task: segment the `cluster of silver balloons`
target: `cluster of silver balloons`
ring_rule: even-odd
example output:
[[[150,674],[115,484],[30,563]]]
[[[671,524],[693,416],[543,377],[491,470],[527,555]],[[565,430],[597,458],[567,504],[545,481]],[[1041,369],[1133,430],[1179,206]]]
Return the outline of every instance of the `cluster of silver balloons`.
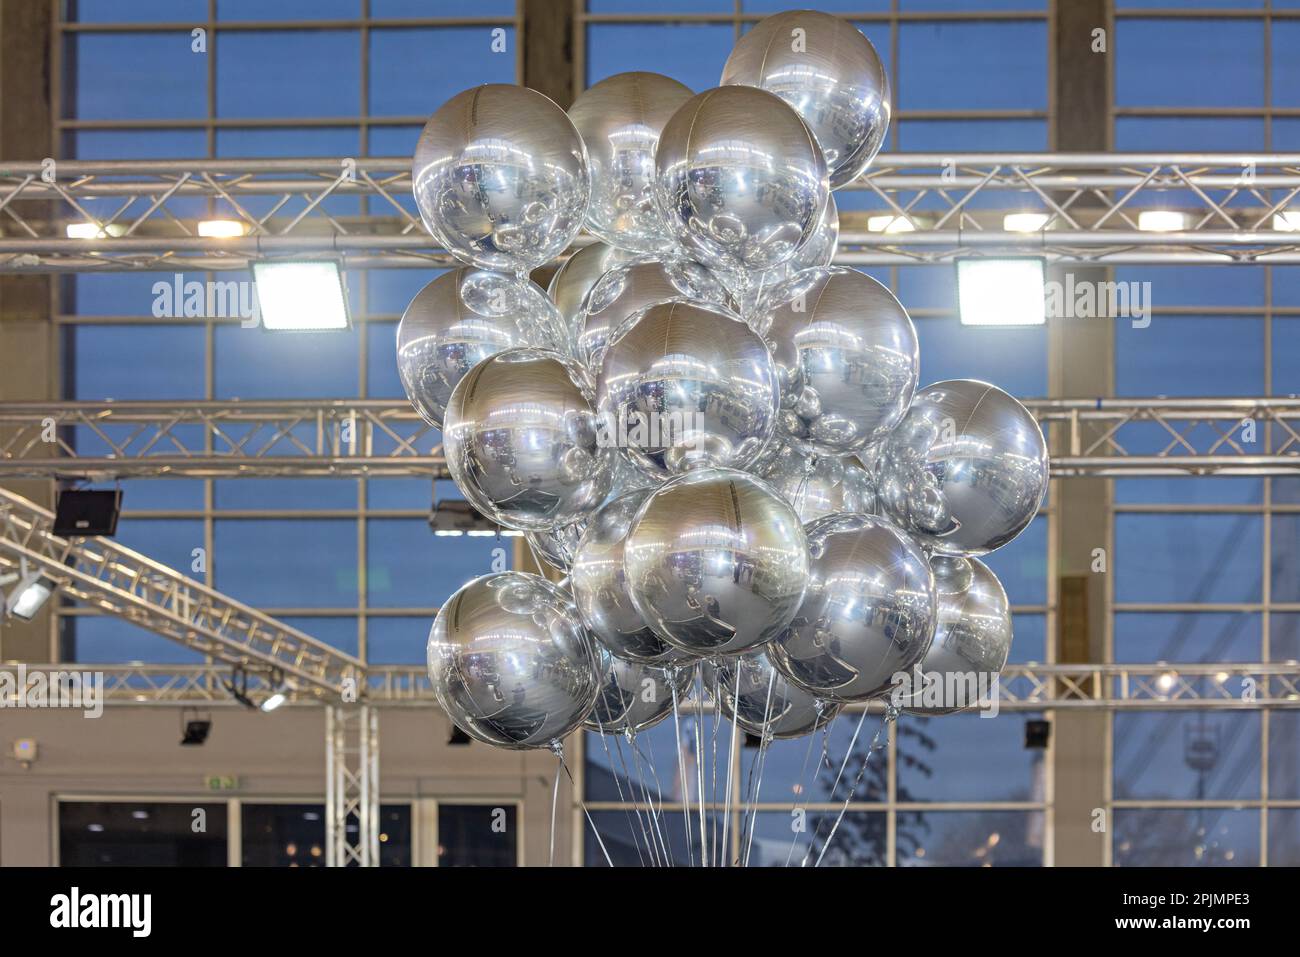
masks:
[[[1020,402],[990,384],[960,379],[918,388],[919,342],[908,312],[887,288],[859,271],[832,266],[840,226],[832,191],[863,173],[881,146],[891,118],[888,76],[870,43],[848,21],[806,10],[766,18],[737,42],[716,88],[698,93],[650,72],[614,75],[581,94],[567,113],[538,92],[504,84],[477,87],[453,97],[426,123],[413,160],[413,190],[424,225],[460,265],[435,279],[412,300],[396,336],[400,379],[415,409],[442,434],[450,473],[468,502],[499,525],[520,531],[555,579],[510,570],[473,579],[442,605],[428,643],[428,673],[452,721],[477,740],[505,748],[551,747],[580,727],[608,734],[634,734],[672,714],[698,673],[726,717],[753,734],[775,739],[809,734],[850,704],[892,695],[900,708],[938,714],[961,707],[896,692],[899,674],[1000,672],[1012,641],[1009,605],[1001,585],[978,557],[1009,542],[1034,519],[1047,489],[1048,461],[1042,430]],[[587,234],[542,291],[529,274],[561,257],[584,229]]]

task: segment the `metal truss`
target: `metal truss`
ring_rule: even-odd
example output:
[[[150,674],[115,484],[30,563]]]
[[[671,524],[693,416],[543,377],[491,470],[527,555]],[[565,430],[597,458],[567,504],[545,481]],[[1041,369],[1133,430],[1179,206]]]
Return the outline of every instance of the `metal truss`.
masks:
[[[882,155],[847,191],[867,194],[841,200],[846,215],[837,262],[855,265],[899,265],[947,262],[961,255],[1034,254],[1059,263],[1123,264],[1156,263],[1300,263],[1300,231],[1275,216],[1300,207],[1300,154],[934,153]],[[328,256],[351,268],[435,268],[451,262],[421,226],[411,198],[409,158],[384,158],[21,162],[0,167],[0,272],[189,271],[245,269],[250,262],[286,256]],[[1163,233],[1139,229],[1138,212],[1151,207],[1185,212],[1183,228]],[[860,206],[905,220],[909,231],[874,232],[861,228]],[[211,218],[237,220],[245,235],[231,238],[200,237],[196,223]],[[1048,217],[1041,229],[1028,233],[1005,230],[1004,213],[1037,211]],[[80,224],[93,238],[67,238],[70,224]]]
[[[213,477],[268,476],[449,477],[438,434],[403,400],[325,400],[233,401],[0,403],[0,478],[75,478],[95,480],[135,477]],[[1252,475],[1300,475],[1300,398],[1240,398],[1026,399],[1052,440],[1055,476]]]
[[[53,513],[7,490],[0,489],[0,569],[39,571],[57,583],[61,593],[109,614],[121,617],[231,667],[242,666],[252,673],[259,669],[277,673],[298,695],[318,695],[324,700],[356,700],[365,667],[361,661],[145,556],[100,537],[63,539],[52,533]]]
[[[1182,664],[1164,662],[1133,664],[1008,664],[999,684],[999,708],[1006,711],[1220,709],[1224,710],[1300,709],[1300,661],[1266,663]],[[223,673],[218,665],[110,665],[28,664],[27,673],[92,670],[103,675],[105,704],[112,706],[192,706],[216,707],[235,704],[219,686]],[[371,666],[365,670],[365,703],[373,713],[379,707],[438,707],[424,666]],[[362,707],[330,706],[336,726],[354,732],[359,725],[349,722],[367,710]],[[348,767],[355,767],[360,745],[358,737],[348,737]],[[295,695],[291,705],[320,705],[319,700],[307,695]],[[17,664],[5,664],[0,671],[16,673]],[[377,761],[377,750],[372,749],[367,758]]]
[[[378,711],[371,706],[363,704],[352,706],[326,706],[326,741],[327,775],[326,809],[327,827],[326,862],[329,867],[379,867],[379,750]]]

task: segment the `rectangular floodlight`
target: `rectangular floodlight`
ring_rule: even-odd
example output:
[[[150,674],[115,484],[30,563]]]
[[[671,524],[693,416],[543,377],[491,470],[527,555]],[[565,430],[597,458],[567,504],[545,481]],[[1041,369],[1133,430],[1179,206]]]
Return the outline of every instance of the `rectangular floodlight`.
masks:
[[[256,290],[258,307],[263,327],[272,331],[327,331],[348,329],[350,325],[346,294],[338,264],[332,261],[281,261],[277,262],[255,262],[252,267]]]
[[[1021,326],[1046,324],[1046,308],[1045,260],[1036,257],[960,259],[956,261],[960,323],[972,326]]]

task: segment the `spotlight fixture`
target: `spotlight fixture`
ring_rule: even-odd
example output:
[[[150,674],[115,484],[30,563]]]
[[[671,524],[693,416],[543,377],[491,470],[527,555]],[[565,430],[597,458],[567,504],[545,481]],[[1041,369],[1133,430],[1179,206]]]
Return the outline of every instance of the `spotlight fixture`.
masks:
[[[467,746],[471,744],[472,740],[469,735],[453,723],[447,744],[450,746]]]
[[[1048,214],[1035,212],[1008,213],[1003,219],[1003,227],[1006,232],[1033,233],[1043,230],[1046,226],[1050,218]]]
[[[1046,295],[1045,260],[1037,257],[1012,257],[1008,258],[969,258],[956,260],[960,323],[971,326],[1008,326],[1041,325],[1046,323]]]
[[[1300,209],[1295,209],[1291,210],[1287,210],[1274,214],[1272,218],[1272,227],[1275,231],[1300,232]]]
[[[52,531],[56,536],[65,537],[93,536],[110,537],[115,534],[122,501],[121,489],[108,490],[69,489],[59,493]]]
[[[430,526],[436,537],[457,537],[461,536],[480,537],[519,537],[522,533],[516,530],[501,528],[479,512],[468,502],[463,500],[444,499],[435,503],[429,519]]]
[[[1049,721],[1040,719],[1026,721],[1024,744],[1025,749],[1042,750],[1048,747],[1050,736],[1051,726]]]
[[[867,223],[869,231],[873,232],[896,233],[911,232],[915,231],[915,225],[908,217],[891,214],[869,216]]]
[[[1186,229],[1189,222],[1189,215],[1181,211],[1156,209],[1140,211],[1138,219],[1138,226],[1140,231],[1159,232],[1174,232]]]
[[[180,742],[181,746],[202,746],[206,741],[210,733],[212,722],[210,717],[192,709],[183,709],[182,714],[182,738]]]
[[[330,260],[313,261],[277,261],[255,262],[252,267],[262,327],[272,331],[329,331],[347,329],[350,325],[347,297],[338,263]]]
[[[292,686],[284,680],[283,673],[277,668],[271,669],[267,682],[272,691],[259,703],[248,690],[249,671],[244,665],[236,665],[232,670],[230,680],[222,685],[233,699],[249,709],[268,713],[278,709],[287,702]]]
[[[245,224],[235,220],[203,220],[198,223],[198,236],[205,238],[235,238],[244,236],[246,232]]]
[[[87,240],[91,239],[116,238],[126,234],[126,226],[116,223],[101,227],[92,222],[67,223],[66,230],[66,238]]]
[[[277,669],[272,671],[271,682],[272,692],[261,704],[259,709],[265,713],[269,713],[283,706],[288,700],[289,687],[284,680],[282,672]]]
[[[25,559],[23,559],[18,583],[4,602],[4,614],[25,621],[32,621],[58,586],[57,582],[42,572],[38,571],[27,573]]]

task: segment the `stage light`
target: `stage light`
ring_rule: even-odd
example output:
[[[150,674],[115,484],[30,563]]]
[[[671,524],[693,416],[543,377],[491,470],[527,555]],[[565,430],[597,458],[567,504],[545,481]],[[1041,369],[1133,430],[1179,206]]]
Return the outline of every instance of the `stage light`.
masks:
[[[70,489],[59,493],[52,533],[63,538],[92,536],[109,537],[115,535],[121,505],[122,493],[120,489],[110,490]]]
[[[1039,257],[998,259],[958,259],[957,266],[959,313],[961,324],[975,326],[1007,326],[1040,325],[1046,323],[1046,303],[1045,262]]]
[[[436,537],[517,537],[523,534],[517,530],[501,528],[480,513],[468,501],[444,499],[435,503],[429,518],[429,524]]]
[[[868,216],[868,230],[872,232],[899,233],[915,231],[915,226],[909,218],[892,214]]]
[[[102,227],[92,222],[68,223],[66,229],[66,238],[89,240],[123,236],[126,232],[126,226],[115,223]]]
[[[255,262],[252,267],[262,325],[272,331],[324,331],[347,329],[350,323],[346,294],[338,264],[331,261],[297,261],[293,262]]]
[[[192,709],[184,709],[182,713],[182,738],[180,742],[181,746],[202,746],[206,741],[210,733],[212,722],[210,717]]]
[[[1049,743],[1051,726],[1049,721],[1038,719],[1026,721],[1025,729],[1024,748],[1038,750],[1046,749]]]
[[[261,703],[260,710],[265,713],[269,713],[283,706],[288,700],[288,694],[291,688],[284,680],[282,672],[277,669],[272,671],[271,680],[271,692]]]
[[[1275,214],[1272,219],[1272,228],[1276,231],[1300,232],[1300,209],[1283,211]]]
[[[1022,212],[1004,215],[1003,224],[1004,230],[1012,232],[1027,233],[1039,232],[1044,229],[1050,218],[1046,213]]]
[[[1189,218],[1187,214],[1179,211],[1167,210],[1145,210],[1139,213],[1138,226],[1141,231],[1158,232],[1167,232],[1180,231],[1187,228]]]
[[[40,572],[35,572],[22,578],[8,598],[5,605],[6,614],[23,621],[32,621],[57,588],[57,582]]]
[[[235,238],[244,236],[246,232],[245,223],[233,220],[206,220],[198,222],[198,236],[206,238]]]

